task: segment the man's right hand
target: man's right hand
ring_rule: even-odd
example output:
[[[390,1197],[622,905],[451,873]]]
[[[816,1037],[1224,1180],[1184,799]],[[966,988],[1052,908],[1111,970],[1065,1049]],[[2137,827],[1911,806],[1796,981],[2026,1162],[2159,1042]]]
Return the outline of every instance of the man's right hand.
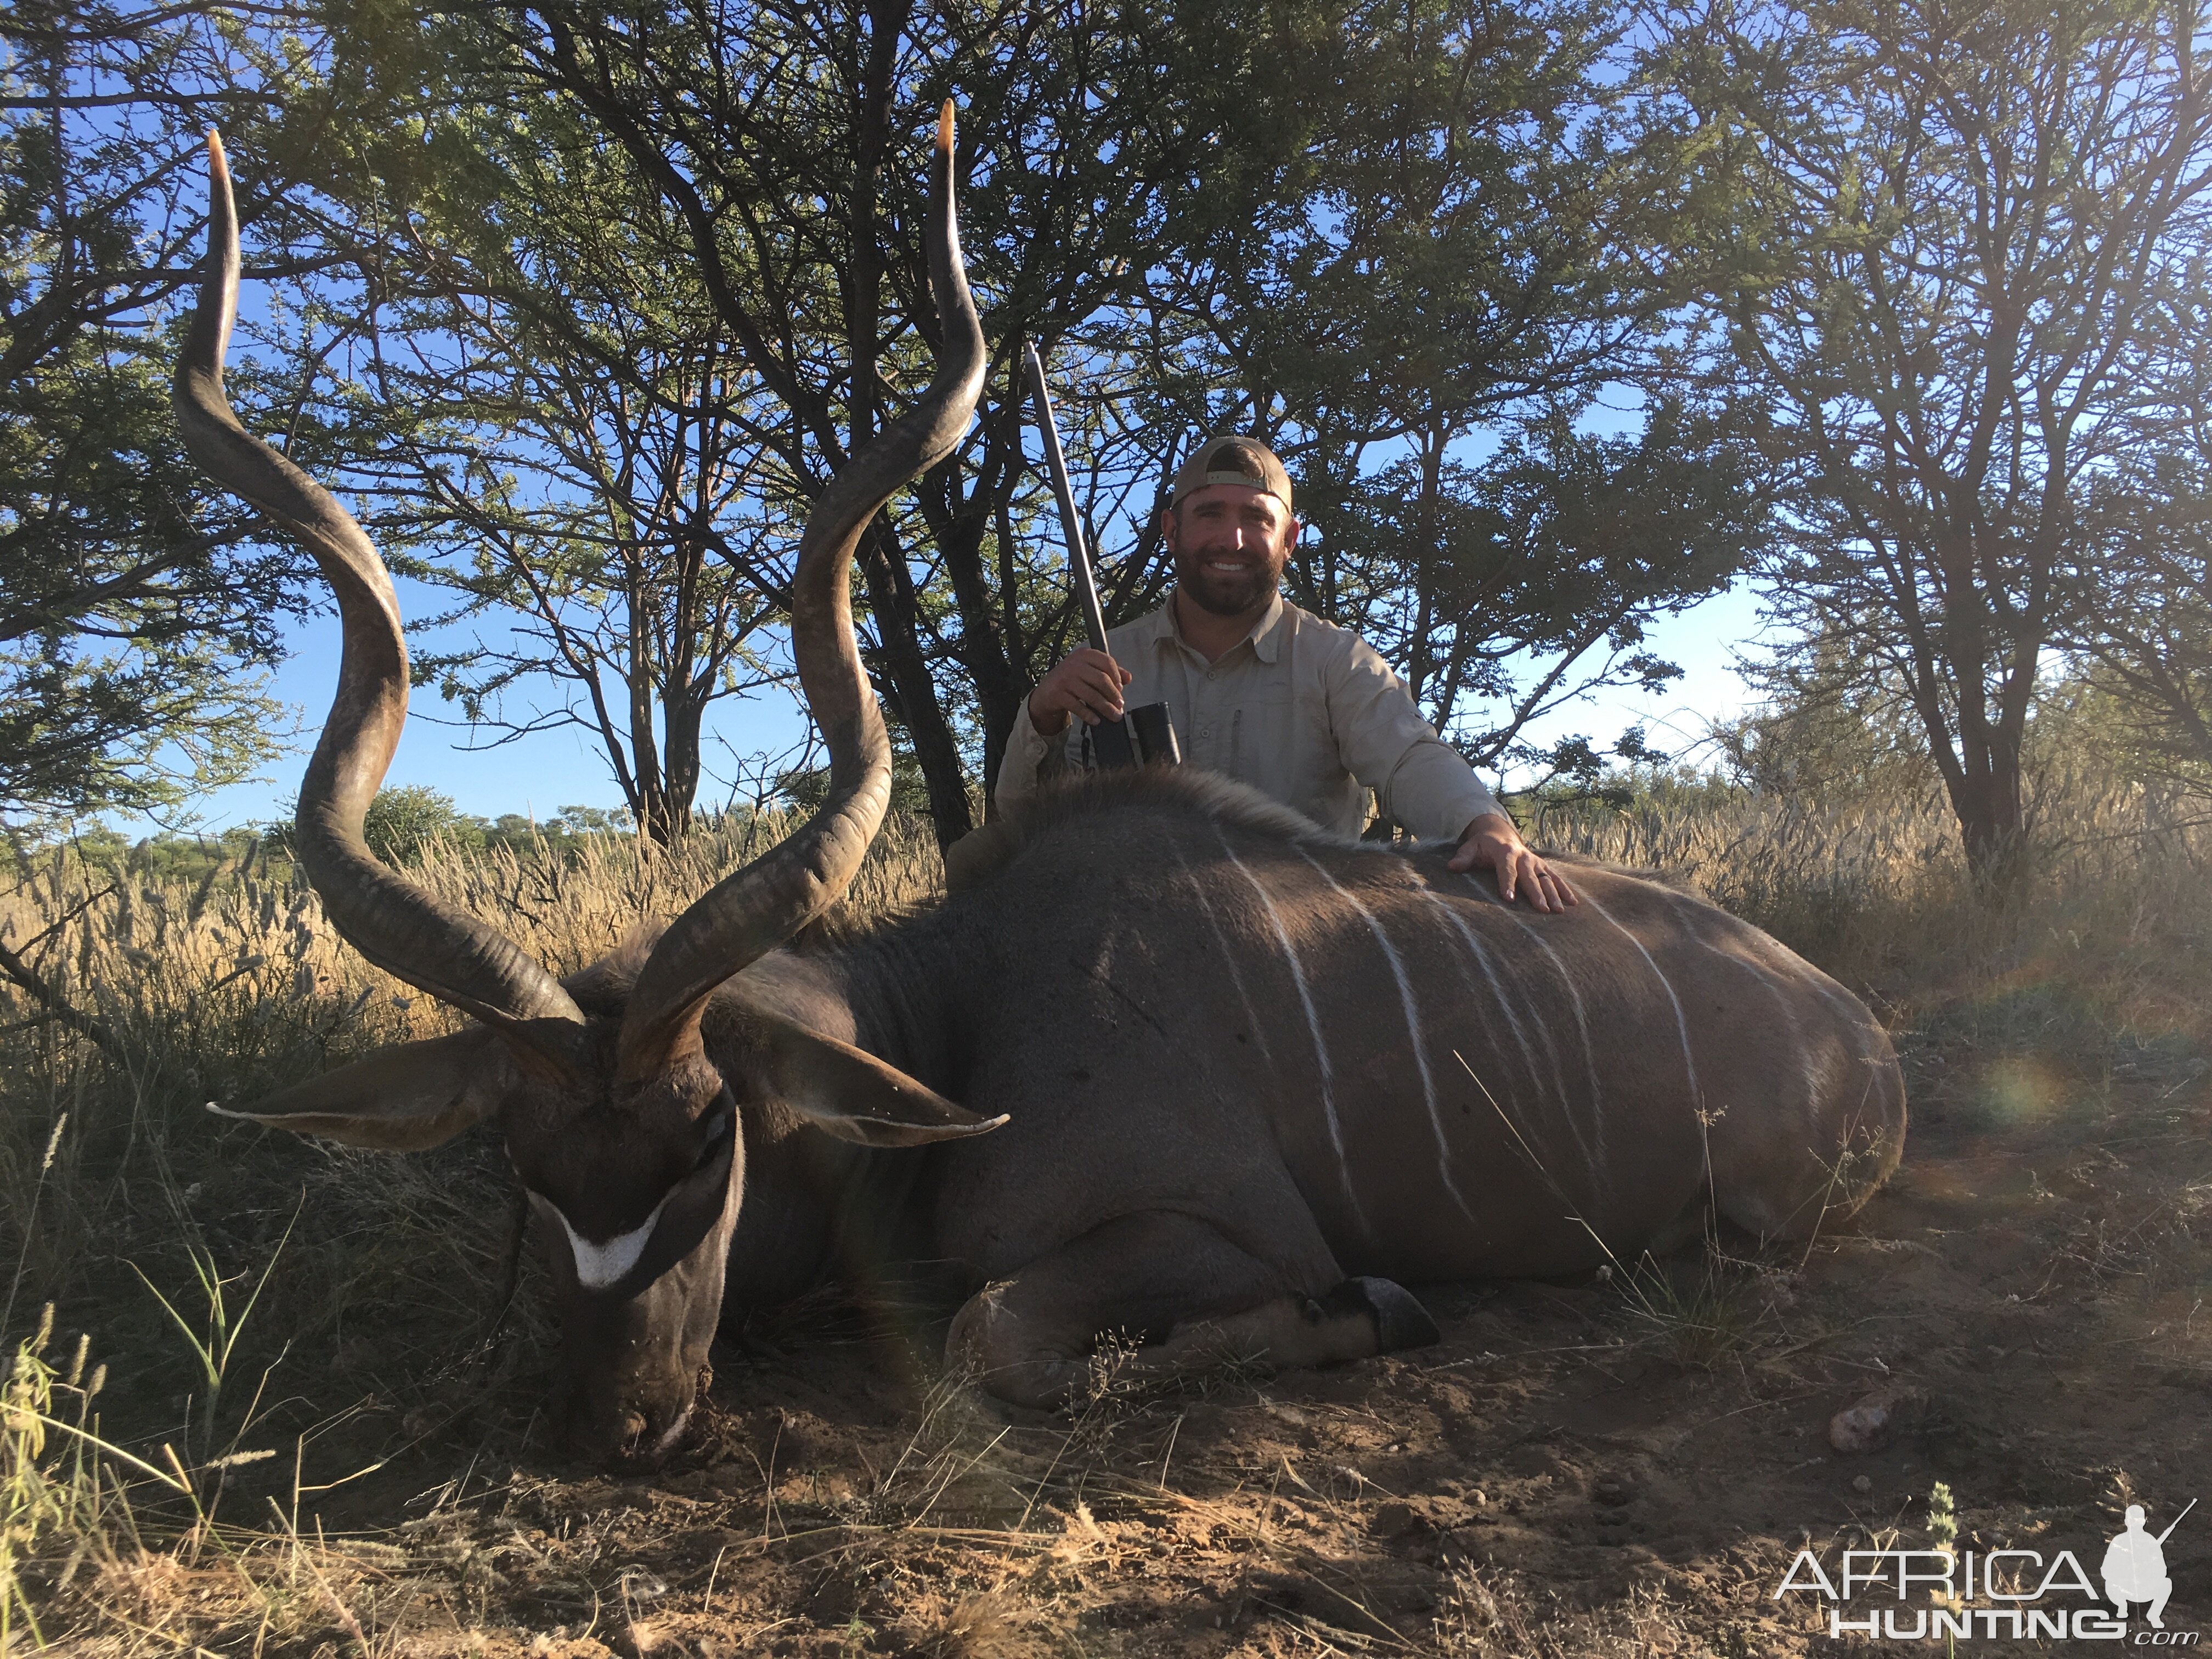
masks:
[[[1121,690],[1133,678],[1103,651],[1088,647],[1075,650],[1054,666],[1032,692],[1028,702],[1030,718],[1039,734],[1050,738],[1066,730],[1070,714],[1079,716],[1089,725],[1121,718],[1124,711]]]

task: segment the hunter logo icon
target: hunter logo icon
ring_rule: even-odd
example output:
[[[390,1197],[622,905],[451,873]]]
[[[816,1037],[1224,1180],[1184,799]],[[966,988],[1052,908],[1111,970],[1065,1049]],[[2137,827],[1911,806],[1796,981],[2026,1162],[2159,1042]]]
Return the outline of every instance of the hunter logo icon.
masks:
[[[2203,1632],[2167,1630],[2163,1615],[2172,1592],[2162,1547],[2197,1503],[2193,1498],[2160,1534],[2150,1534],[2142,1504],[2126,1507],[2124,1530],[2111,1538],[2101,1564],[2102,1590],[2073,1550],[2047,1551],[2006,1545],[1984,1549],[1949,1548],[1932,1540],[1926,1547],[1846,1548],[1826,1562],[1809,1547],[1802,1547],[1771,1595],[1778,1602],[1796,1593],[1818,1596],[1830,1638],[1853,1637],[1887,1642],[1961,1641],[2122,1641],[2141,1648],[2197,1647]],[[2131,1603],[2142,1607],[2147,1626],[2130,1633],[2128,1620]]]
[[[2140,1504],[2130,1504],[2124,1513],[2125,1529],[2111,1540],[2100,1571],[2107,1595],[2121,1619],[2126,1618],[2130,1602],[2148,1602],[2148,1622],[2154,1629],[2164,1629],[2162,1613],[2172,1589],[2163,1558],[2162,1544],[2197,1502],[2193,1498],[2179,1516],[2154,1538],[2145,1531],[2145,1511]]]

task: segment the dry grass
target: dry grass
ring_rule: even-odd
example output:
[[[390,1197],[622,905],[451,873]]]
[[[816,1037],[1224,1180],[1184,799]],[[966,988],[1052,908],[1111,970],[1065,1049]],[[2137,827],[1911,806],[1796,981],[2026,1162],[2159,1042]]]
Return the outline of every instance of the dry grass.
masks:
[[[2011,898],[1995,902],[1968,875],[1950,816],[1937,793],[1840,801],[1705,801],[1695,810],[1557,816],[1544,827],[1550,844],[1607,860],[1668,872],[1763,927],[1867,998],[1898,1038],[1916,1108],[1936,1104],[1997,1125],[2048,1114],[2082,1077],[2193,1079],[2203,1066],[2192,1056],[2204,1030],[2201,987],[2212,963],[2212,819],[2204,803],[2083,766],[2045,772],[2032,792],[2028,876]],[[1969,1077],[1944,1074],[1945,1053],[1964,1048],[1989,1059]]]
[[[0,994],[0,1349],[12,1362],[5,1430],[6,1517],[0,1543],[0,1620],[67,1587],[110,1607],[119,1630],[143,1629],[156,1652],[165,1595],[213,1605],[240,1596],[277,1626],[270,1574],[307,1618],[332,1617],[355,1571],[270,1530],[274,1513],[296,1510],[295,1469],[314,1487],[354,1470],[314,1468],[317,1442],[350,1443],[357,1419],[375,1417],[402,1445],[447,1433],[525,1397],[544,1341],[508,1183],[488,1139],[473,1135],[424,1158],[384,1158],[270,1138],[210,1119],[203,1103],[246,1101],[392,1041],[451,1029],[451,1012],[368,967],[337,939],[292,866],[252,853],[186,887],[88,869],[64,849],[27,861],[0,902],[0,937],[112,1039],[106,1052],[18,994]],[[773,820],[732,822],[672,852],[605,838],[571,851],[429,856],[414,873],[427,887],[489,919],[562,973],[603,955],[644,916],[672,911],[783,832]],[[934,891],[941,870],[926,825],[892,823],[857,880],[848,908],[867,915]],[[102,1398],[76,1397],[56,1322],[97,1351]],[[88,1409],[80,1437],[56,1403]]]
[[[203,1101],[248,1099],[394,1039],[447,1029],[447,1012],[364,966],[335,939],[289,866],[249,859],[190,887],[99,876],[63,855],[33,862],[0,898],[0,936],[114,1035],[113,1053],[0,996],[0,1328],[12,1366],[0,1437],[0,1626],[106,1654],[400,1652],[398,1632],[429,1606],[458,1628],[531,1628],[553,1651],[646,1653],[693,1618],[767,1651],[799,1615],[730,1598],[744,1565],[781,1562],[821,1641],[789,1650],[971,1655],[1110,1650],[1038,1610],[1194,1540],[1248,1563],[1217,1617],[1243,1652],[1509,1654],[1705,1651],[1680,1609],[1651,1592],[1595,1609],[1562,1605],[1547,1585],[1455,1559],[1430,1607],[1409,1618],[1310,1540],[1329,1528],[1364,1529],[1389,1495],[1290,1461],[1182,1491],[1177,1433],[1204,1398],[1132,1395],[1104,1364],[1087,1408],[1048,1423],[1009,1416],[951,1385],[928,1392],[863,1481],[827,1485],[777,1437],[726,1441],[708,1468],[746,1471],[714,1511],[728,1536],[683,1576],[637,1567],[617,1507],[528,1473],[545,1349],[530,1260],[495,1146],[476,1135],[422,1158],[381,1158],[271,1137],[205,1116]],[[1869,996],[1897,1034],[1922,1119],[2003,1126],[2074,1109],[2117,1083],[2179,1089],[2197,1077],[2212,924],[2211,843],[2187,806],[2112,779],[2074,774],[2043,784],[2033,879],[2014,902],[1992,906],[1967,880],[1948,816],[1933,799],[1784,804],[1737,800],[1547,823],[1551,843],[1685,875]],[[639,915],[671,910],[762,846],[777,826],[738,823],[667,854],[605,840],[571,855],[430,855],[419,878],[567,972],[614,945]],[[1753,1339],[1771,1310],[1772,1267],[1706,1263],[1703,1279],[1638,1266],[1622,1286],[1676,1359],[1710,1369]],[[928,896],[941,875],[925,825],[896,823],[872,854],[849,908],[862,916]],[[2142,1235],[2089,1227],[2074,1246],[2095,1273],[2128,1273]],[[318,1535],[313,1513],[408,1521],[381,1535]],[[487,1491],[534,1524],[478,1522]],[[451,1468],[424,1491],[422,1445]]]

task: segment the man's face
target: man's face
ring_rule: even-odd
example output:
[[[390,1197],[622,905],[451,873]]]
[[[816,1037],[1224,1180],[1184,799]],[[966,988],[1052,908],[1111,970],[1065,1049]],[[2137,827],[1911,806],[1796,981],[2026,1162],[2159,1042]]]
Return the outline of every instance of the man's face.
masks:
[[[1204,610],[1218,616],[1236,617],[1263,608],[1276,590],[1301,526],[1277,497],[1261,490],[1232,484],[1211,484],[1191,493],[1164,515],[1164,533],[1182,591]]]

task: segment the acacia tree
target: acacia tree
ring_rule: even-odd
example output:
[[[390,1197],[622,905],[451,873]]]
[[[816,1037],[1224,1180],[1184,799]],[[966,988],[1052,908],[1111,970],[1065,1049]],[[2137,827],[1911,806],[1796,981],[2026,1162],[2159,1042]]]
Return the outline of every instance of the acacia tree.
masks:
[[[795,521],[842,458],[925,379],[932,319],[918,240],[921,170],[900,158],[945,88],[963,94],[963,234],[998,351],[967,446],[878,520],[860,554],[866,659],[946,840],[968,828],[974,756],[988,780],[1034,682],[1068,645],[1072,614],[1014,363],[1024,335],[1048,353],[1092,543],[1105,550],[1109,617],[1156,602],[1171,574],[1158,560],[1158,491],[1179,455],[1209,430],[1258,429],[1291,458],[1316,531],[1291,592],[1324,614],[1372,629],[1478,758],[1492,758],[1532,713],[1594,679],[1671,673],[1639,646],[1643,618],[1721,580],[1751,511],[1733,473],[1711,486],[1716,447],[1588,439],[1571,419],[1601,381],[1638,370],[1668,295],[1649,276],[1651,223],[1678,213],[1664,143],[1628,148],[1594,82],[1607,40],[1601,8],[1542,3],[1508,14],[1447,0],[1375,0],[1351,15],[1223,0],[1057,10],[1013,3],[949,13],[889,1],[842,9],[461,6],[351,12],[334,81],[392,112],[353,122],[328,188],[371,208],[329,232],[358,259],[387,345],[402,333],[488,368],[465,387],[452,361],[410,367],[446,426],[404,444],[376,440],[368,398],[351,410],[362,470],[396,532],[430,534],[475,600],[518,605],[556,649],[441,665],[453,690],[518,692],[518,675],[565,666],[529,550],[501,526],[520,498],[504,483],[505,374],[567,384],[564,353],[638,418],[697,400],[672,392],[613,313],[680,307],[727,348],[732,365],[710,411],[746,483],[717,509],[748,526],[746,580],[774,603],[781,528]],[[616,543],[575,538],[555,598],[597,615],[621,585],[577,586]],[[599,289],[559,244],[589,241],[595,213],[637,252]],[[1508,440],[1494,466],[1470,469],[1458,447],[1474,434]],[[1400,513],[1393,454],[1418,457],[1413,512]],[[586,673],[574,707],[607,740],[621,720],[592,704]],[[1518,678],[1506,659],[1533,648],[1559,659]],[[1617,508],[1626,489],[1643,494],[1648,529]],[[495,544],[480,570],[459,550],[472,534]],[[580,416],[557,398],[539,403],[554,426]],[[358,375],[393,374],[394,348]]]
[[[1809,641],[1851,635],[1858,665],[1909,695],[1978,872],[2002,874],[2022,830],[2021,750],[2040,666],[2089,544],[2081,532],[2089,492],[2140,443],[2156,377],[2146,370],[2144,320],[2203,246],[2212,103],[2197,49],[2207,21],[2196,4],[1923,0],[1758,7],[1723,0],[1659,16],[1653,75],[1673,93],[1672,117],[1705,155],[1706,191],[1734,205],[1728,231],[1688,252],[1705,263],[1726,341],[1721,374],[1753,382],[1771,415],[1767,454],[1790,483],[1785,545],[1771,564],[1782,614]]]
[[[2068,633],[2088,662],[2093,683],[2113,697],[2139,765],[2201,793],[2212,793],[2212,466],[2198,453],[2167,450],[2118,473],[2094,491],[2084,532],[2098,556],[2080,573]]]
[[[2154,415],[2140,425],[2141,441],[2130,454],[2094,482],[2081,526],[2090,553],[2075,576],[2065,620],[2065,641],[2088,664],[2090,682],[2110,696],[2131,762],[2197,793],[2212,793],[2212,357],[2204,346],[2212,325],[2212,295],[2203,284],[2204,256],[2174,264],[2142,324]]]
[[[270,752],[278,725],[255,674],[281,654],[281,617],[303,605],[295,556],[235,504],[207,488],[183,454],[169,415],[167,387],[176,295],[194,276],[202,218],[179,135],[216,120],[246,133],[269,132],[278,112],[259,90],[276,58],[224,40],[211,14],[188,8],[27,4],[7,14],[0,103],[0,826],[20,828],[107,809],[160,810],[246,773]],[[237,377],[249,405],[258,390],[250,364]]]
[[[489,624],[471,645],[417,653],[416,681],[435,684],[494,744],[568,725],[590,733],[643,832],[667,842],[687,829],[702,775],[702,739],[711,704],[781,678],[765,629],[787,599],[793,533],[762,492],[762,398],[689,268],[688,244],[653,193],[639,190],[622,159],[553,107],[520,121],[463,102],[441,119],[436,137],[459,164],[420,170],[406,154],[365,154],[371,185],[334,200],[329,236],[354,243],[363,282],[332,325],[350,345],[310,354],[349,374],[325,383],[319,416],[349,439],[351,478],[375,504],[370,518],[396,568],[455,592],[459,603],[415,624],[439,637],[465,620]]]
[[[1656,616],[1680,610],[1723,585],[1765,542],[1771,513],[1741,444],[1719,423],[1662,403],[1638,436],[1606,438],[1576,430],[1565,418],[1531,423],[1478,465],[1437,459],[1425,446],[1374,477],[1357,480],[1331,507],[1319,550],[1302,556],[1303,586],[1333,589],[1332,615],[1364,635],[1396,664],[1423,712],[1478,765],[1501,767],[1511,761],[1595,769],[1595,751],[1585,738],[1567,738],[1541,754],[1521,739],[1525,726],[1599,687],[1630,684],[1656,692],[1680,672],[1647,647],[1646,627]],[[1628,737],[1625,760],[1650,758],[1638,736]]]
[[[1613,8],[1571,1],[1504,9],[1452,0],[1372,0],[1305,40],[1291,75],[1300,137],[1247,160],[1297,155],[1297,170],[1249,191],[1267,203],[1254,258],[1240,241],[1170,269],[1164,286],[1191,326],[1178,343],[1213,424],[1243,423],[1269,439],[1300,476],[1309,529],[1287,583],[1297,601],[1367,636],[1401,672],[1419,704],[1479,764],[1533,757],[1517,738],[1528,720],[1602,684],[1662,685],[1680,671],[1643,647],[1646,622],[1722,586],[1758,543],[1765,514],[1741,449],[1721,422],[1688,416],[1672,401],[1658,349],[1679,295],[1654,254],[1688,217],[1678,134],[1632,129],[1612,61],[1620,21]],[[1640,433],[1599,437],[1579,424],[1601,391],[1626,386],[1650,393]]]
[[[964,222],[1000,344],[990,390],[966,447],[919,483],[912,508],[881,516],[861,549],[872,665],[891,716],[915,750],[941,837],[963,833],[971,821],[957,722],[972,714],[994,754],[1029,689],[1029,668],[1006,648],[1027,635],[1005,592],[1025,580],[1024,560],[1004,542],[1027,478],[1012,361],[1025,325],[1091,316],[1127,274],[1127,249],[1151,214],[1143,163],[1148,87],[1162,75],[1128,16],[1098,22],[1013,7],[958,23],[890,1],[862,8],[653,9],[651,24],[597,7],[484,9],[465,19],[509,88],[560,100],[605,137],[681,224],[709,307],[773,410],[754,426],[770,498],[804,503],[926,374],[932,320],[921,240],[921,169],[902,163],[915,121],[949,82],[963,88]],[[1119,125],[1120,149],[1103,155],[1096,136]]]

